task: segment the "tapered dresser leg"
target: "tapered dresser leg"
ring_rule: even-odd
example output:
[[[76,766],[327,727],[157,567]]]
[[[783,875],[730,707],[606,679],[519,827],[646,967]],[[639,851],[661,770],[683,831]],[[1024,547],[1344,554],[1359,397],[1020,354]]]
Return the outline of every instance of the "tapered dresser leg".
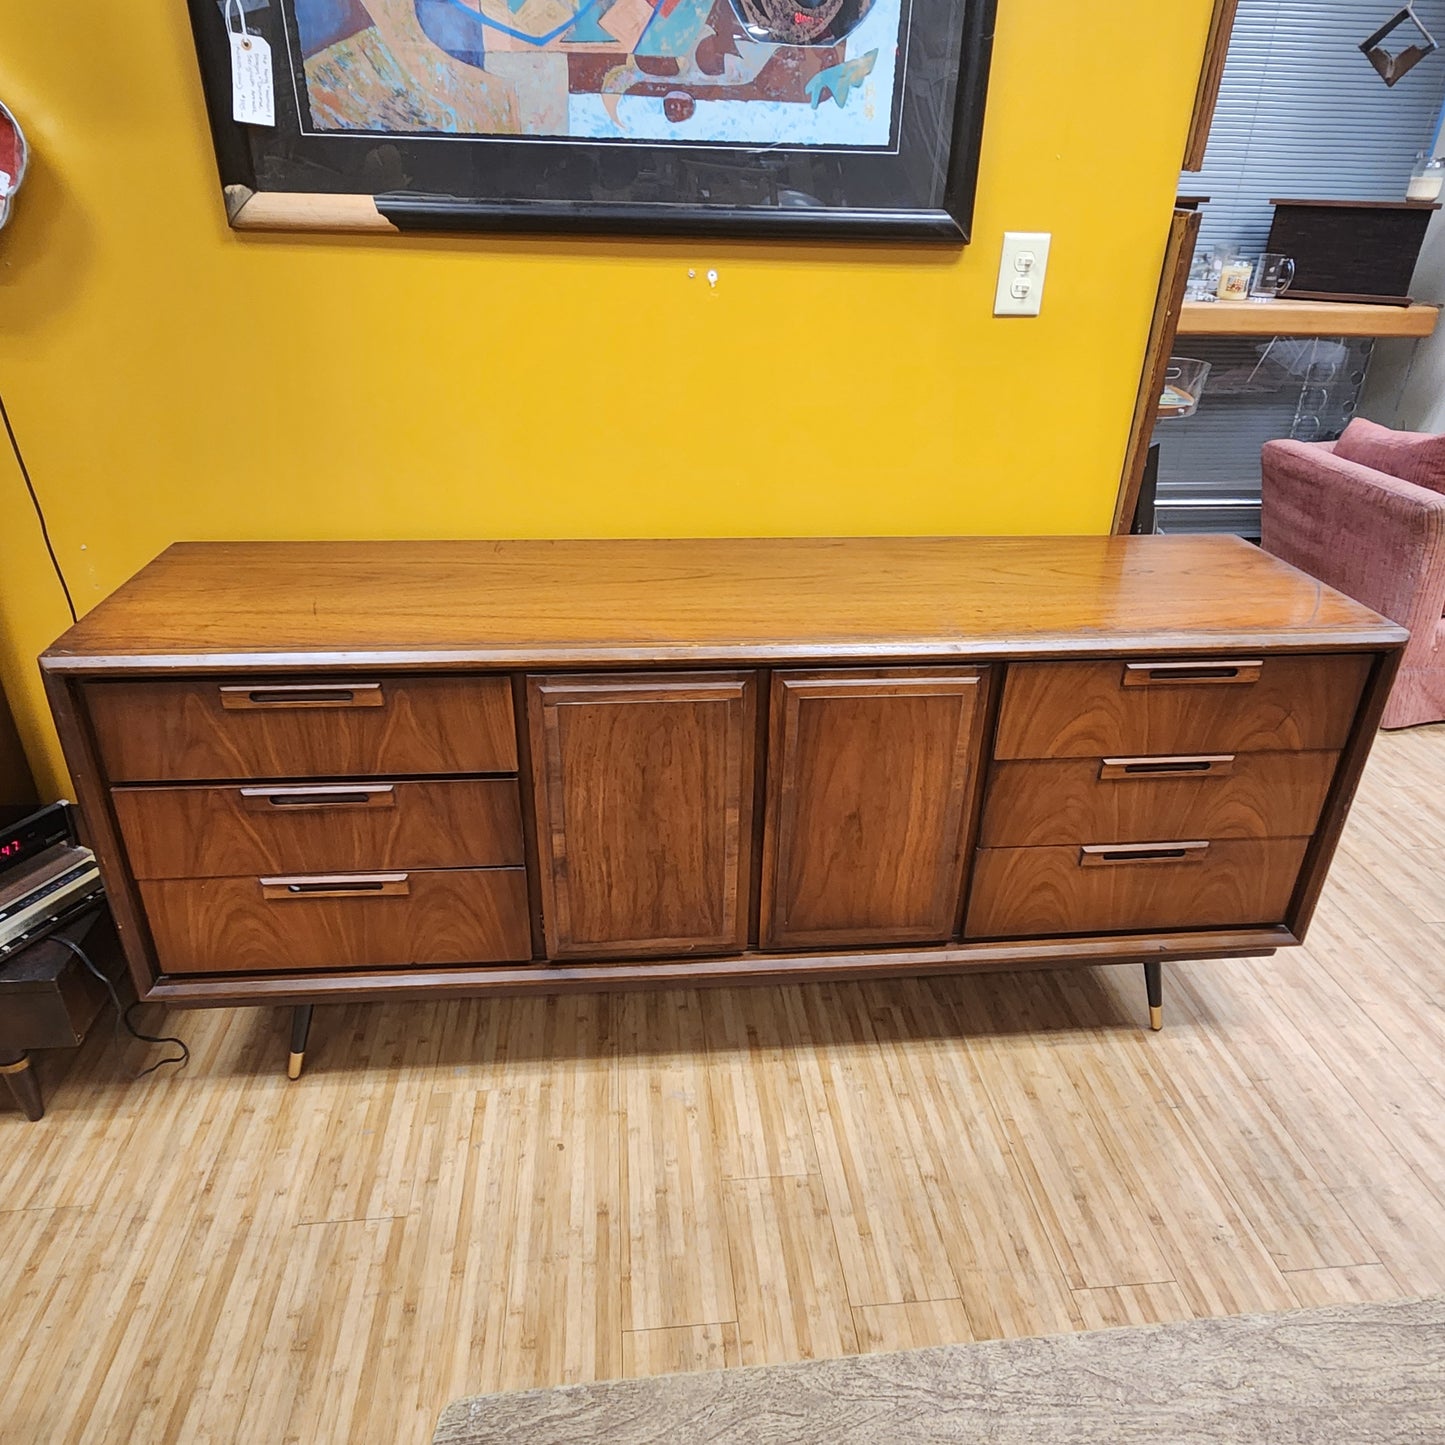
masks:
[[[287,1070],[288,1078],[292,1080],[299,1078],[303,1067],[307,1042],[314,1005],[294,1005],[292,1012],[292,1025],[290,1049]]]
[[[1150,1029],[1157,1031],[1162,1029],[1162,963],[1156,959],[1143,962],[1149,1009]]]
[[[31,1068],[28,1055],[22,1050],[0,1050],[0,1072],[16,1102],[30,1121],[36,1121],[43,1117],[44,1111],[39,1085]]]

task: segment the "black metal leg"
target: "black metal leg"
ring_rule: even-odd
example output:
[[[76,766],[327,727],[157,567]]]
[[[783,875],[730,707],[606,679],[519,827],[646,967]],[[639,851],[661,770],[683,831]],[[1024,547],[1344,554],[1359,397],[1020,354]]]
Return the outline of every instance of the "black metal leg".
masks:
[[[43,1117],[44,1111],[40,1090],[27,1053],[22,1050],[7,1049],[0,1051],[0,1071],[15,1100],[30,1121],[37,1121]]]
[[[302,1070],[314,1005],[294,1005],[292,1012],[292,1025],[290,1051],[287,1070],[288,1078],[294,1080],[300,1077]]]
[[[1156,1031],[1162,1029],[1162,963],[1156,959],[1143,962],[1149,1008],[1150,1028]]]

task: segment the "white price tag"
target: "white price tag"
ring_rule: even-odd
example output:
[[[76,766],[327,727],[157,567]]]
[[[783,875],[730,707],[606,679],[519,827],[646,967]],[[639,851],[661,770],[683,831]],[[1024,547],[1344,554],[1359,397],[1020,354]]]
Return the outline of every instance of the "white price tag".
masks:
[[[227,11],[228,29],[233,13],[239,23],[239,29],[230,28],[229,33],[233,89],[233,118],[240,123],[274,126],[274,82],[269,44],[259,35],[247,31],[243,7],[238,0],[228,0]]]

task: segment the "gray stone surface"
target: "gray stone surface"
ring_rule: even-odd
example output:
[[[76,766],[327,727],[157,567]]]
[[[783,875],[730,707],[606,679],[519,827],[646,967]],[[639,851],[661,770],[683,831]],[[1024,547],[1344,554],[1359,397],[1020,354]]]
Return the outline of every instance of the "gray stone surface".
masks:
[[[1328,1308],[969,1345],[500,1394],[460,1400],[443,1411],[433,1445],[713,1445],[958,1442],[998,1445],[1205,1445],[1441,1445],[1445,1440],[1445,1295],[1422,1300]]]

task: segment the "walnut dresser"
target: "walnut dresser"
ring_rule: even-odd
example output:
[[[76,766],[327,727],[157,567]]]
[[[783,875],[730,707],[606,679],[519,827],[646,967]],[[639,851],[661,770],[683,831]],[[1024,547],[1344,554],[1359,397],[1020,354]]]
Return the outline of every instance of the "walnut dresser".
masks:
[[[1123,538],[179,544],[67,631],[42,659],[47,687],[140,997],[188,1005],[293,1005],[292,1075],[299,1071],[313,1004],[352,998],[711,984],[1078,964],[1142,962],[1156,1028],[1163,961],[1267,953],[1303,938],[1407,636],[1394,624],[1236,538]]]

